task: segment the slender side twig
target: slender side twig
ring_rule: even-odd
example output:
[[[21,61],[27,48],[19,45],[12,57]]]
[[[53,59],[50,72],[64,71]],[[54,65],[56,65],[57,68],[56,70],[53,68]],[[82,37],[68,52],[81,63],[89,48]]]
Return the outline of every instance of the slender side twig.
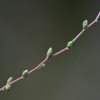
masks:
[[[43,64],[49,59],[60,54],[61,53],[67,50],[69,50],[69,46],[66,46],[65,48],[61,50],[49,57],[47,56],[40,64],[30,71],[29,70],[28,75],[35,71],[36,69],[37,71],[42,64]],[[8,83],[4,86],[1,88],[0,87],[0,91],[4,91],[5,87],[14,83],[24,78],[23,76],[22,76],[18,78],[9,83]],[[94,21],[90,23],[87,27],[87,29],[93,25],[94,23],[98,22],[98,20],[100,16],[100,10],[97,16]],[[74,42],[75,42],[85,30],[84,27],[81,32],[71,41]]]

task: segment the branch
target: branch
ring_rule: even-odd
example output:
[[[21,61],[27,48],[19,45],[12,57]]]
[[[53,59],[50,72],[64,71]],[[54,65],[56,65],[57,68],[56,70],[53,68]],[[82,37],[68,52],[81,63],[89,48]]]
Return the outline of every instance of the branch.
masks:
[[[13,81],[13,77],[8,78],[6,85],[1,88],[0,87],[0,91],[5,91],[6,89],[6,91],[10,90],[12,84],[22,79],[33,72],[37,70],[41,69],[46,65],[44,63],[49,59],[60,54],[61,53],[67,50],[69,50],[70,47],[72,47],[73,43],[77,40],[84,31],[90,27],[95,23],[99,21],[98,20],[100,16],[100,10],[97,16],[93,22],[91,22],[88,26],[88,21],[87,20],[83,21],[83,28],[81,32],[71,41],[68,42],[66,47],[63,49],[54,54],[52,54],[52,48],[51,47],[48,49],[46,58],[37,66],[33,69],[29,71],[27,70],[23,71],[22,76],[14,80]]]

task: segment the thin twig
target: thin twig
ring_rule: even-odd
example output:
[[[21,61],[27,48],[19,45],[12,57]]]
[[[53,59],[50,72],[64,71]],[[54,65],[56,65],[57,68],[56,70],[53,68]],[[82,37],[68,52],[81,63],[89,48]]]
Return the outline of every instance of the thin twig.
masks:
[[[87,27],[87,29],[93,25],[94,23],[98,22],[98,18],[100,17],[100,10],[97,16],[94,21],[90,23]],[[84,29],[72,40],[74,43],[85,30]]]
[[[36,70],[49,59],[60,54],[61,53],[67,50],[69,50],[68,46],[67,48],[66,46],[65,48],[52,55],[51,57],[46,57],[40,64],[30,71],[27,73],[30,74]],[[0,89],[0,91],[4,91],[4,88],[8,85],[10,85],[24,78],[23,76],[22,76],[18,78],[9,83],[8,83]],[[90,23],[87,27],[87,29],[95,23],[98,22],[98,18],[100,17],[100,10],[97,16],[94,21]],[[82,29],[82,31],[71,41],[75,42],[85,30],[86,29]]]

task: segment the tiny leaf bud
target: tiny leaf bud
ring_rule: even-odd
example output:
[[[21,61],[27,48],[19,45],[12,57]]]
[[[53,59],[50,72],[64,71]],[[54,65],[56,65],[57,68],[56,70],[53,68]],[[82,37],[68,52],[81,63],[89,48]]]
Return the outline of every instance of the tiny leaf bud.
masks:
[[[86,29],[88,25],[88,21],[86,20],[84,20],[83,23],[83,29]]]
[[[23,71],[22,75],[23,77],[27,77],[28,73],[28,70],[24,70],[26,71]]]
[[[47,57],[53,56],[52,55],[53,52],[51,47],[50,47],[47,52]]]
[[[11,89],[11,85],[7,85],[4,89],[5,91],[9,91]]]
[[[67,47],[72,47],[74,42],[73,41],[69,41],[67,44]]]
[[[13,77],[9,77],[7,81],[7,83],[9,83],[13,81]]]
[[[45,64],[42,64],[38,69],[38,70],[44,68],[45,66]]]

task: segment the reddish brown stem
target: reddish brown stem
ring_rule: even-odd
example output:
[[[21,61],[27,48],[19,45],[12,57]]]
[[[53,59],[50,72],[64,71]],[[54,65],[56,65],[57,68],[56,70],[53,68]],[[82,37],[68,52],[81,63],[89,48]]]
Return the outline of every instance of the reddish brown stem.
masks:
[[[67,50],[69,50],[68,47],[65,47],[65,48],[54,54],[50,57],[49,58],[47,57],[37,66],[35,68],[28,72],[28,74],[30,74],[36,70],[49,59],[60,54],[61,53]],[[21,77],[20,77],[9,83],[4,86],[0,89],[0,91],[4,91],[4,88],[8,85],[10,85],[24,78],[22,75]],[[98,18],[100,17],[100,12],[99,12],[95,20],[88,25],[87,29],[95,23],[98,22]],[[85,30],[84,28],[72,41],[75,42]]]

